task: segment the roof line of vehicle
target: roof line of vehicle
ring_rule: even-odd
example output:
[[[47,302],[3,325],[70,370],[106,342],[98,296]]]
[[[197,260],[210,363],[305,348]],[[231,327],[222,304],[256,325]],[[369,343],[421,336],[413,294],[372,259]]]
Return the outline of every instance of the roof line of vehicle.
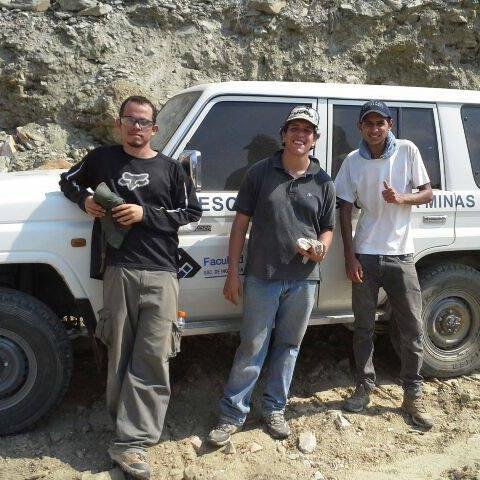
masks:
[[[397,101],[458,103],[462,104],[469,103],[475,104],[480,102],[480,91],[472,90],[464,90],[440,88],[402,86],[323,83],[255,81],[233,81],[231,82],[207,83],[194,86],[182,91],[185,92],[202,90],[207,96],[215,96],[219,94],[240,95],[275,95],[301,97],[316,97],[338,99],[360,99],[368,100],[373,98],[389,101]]]

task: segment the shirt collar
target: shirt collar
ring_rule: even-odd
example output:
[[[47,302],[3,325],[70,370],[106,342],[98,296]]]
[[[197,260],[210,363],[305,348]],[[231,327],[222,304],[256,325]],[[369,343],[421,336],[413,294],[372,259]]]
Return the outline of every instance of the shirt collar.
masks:
[[[312,156],[309,155],[310,163],[306,172],[305,171],[305,175],[313,175],[317,174],[320,170],[320,165],[319,160]],[[274,167],[286,172],[283,165],[282,160],[283,149],[276,152],[272,157],[272,162]]]

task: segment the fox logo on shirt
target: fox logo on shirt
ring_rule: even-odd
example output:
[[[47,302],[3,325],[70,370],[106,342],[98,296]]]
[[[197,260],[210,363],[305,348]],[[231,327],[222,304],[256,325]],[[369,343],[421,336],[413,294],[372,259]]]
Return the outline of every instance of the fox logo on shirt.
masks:
[[[122,186],[126,186],[131,192],[138,187],[142,187],[149,184],[149,174],[147,173],[137,174],[133,174],[129,172],[123,172],[122,177],[118,180],[118,184]]]

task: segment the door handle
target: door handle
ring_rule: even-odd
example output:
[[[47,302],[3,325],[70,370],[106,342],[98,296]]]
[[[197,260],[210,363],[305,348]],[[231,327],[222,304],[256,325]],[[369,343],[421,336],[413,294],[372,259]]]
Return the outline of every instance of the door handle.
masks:
[[[423,222],[426,223],[442,223],[440,224],[446,223],[447,217],[446,215],[426,215],[428,216],[423,216]]]

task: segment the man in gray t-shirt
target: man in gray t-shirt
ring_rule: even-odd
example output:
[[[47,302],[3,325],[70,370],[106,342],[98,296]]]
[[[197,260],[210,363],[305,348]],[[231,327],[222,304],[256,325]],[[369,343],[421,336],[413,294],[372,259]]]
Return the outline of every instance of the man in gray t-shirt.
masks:
[[[224,297],[236,305],[244,288],[244,313],[241,331],[241,343],[237,350],[227,385],[220,403],[220,418],[217,427],[210,432],[209,441],[215,445],[225,445],[230,439],[231,435],[241,428],[250,409],[250,399],[271,343],[265,391],[262,404],[263,414],[269,433],[276,438],[286,438],[291,430],[283,417],[298,352],[314,304],[316,289],[320,279],[319,263],[324,259],[332,241],[335,209],[335,192],[331,178],[321,169],[318,160],[308,155],[319,136],[317,132],[319,121],[317,112],[309,106],[300,106],[292,109],[280,131],[284,148],[273,155],[253,165],[248,171],[242,184],[235,204],[236,216],[232,226],[229,247],[229,269],[224,289]],[[238,266],[250,220],[252,224],[247,255],[246,274],[243,288],[238,273]],[[298,239],[305,239],[311,243],[304,244]]]

